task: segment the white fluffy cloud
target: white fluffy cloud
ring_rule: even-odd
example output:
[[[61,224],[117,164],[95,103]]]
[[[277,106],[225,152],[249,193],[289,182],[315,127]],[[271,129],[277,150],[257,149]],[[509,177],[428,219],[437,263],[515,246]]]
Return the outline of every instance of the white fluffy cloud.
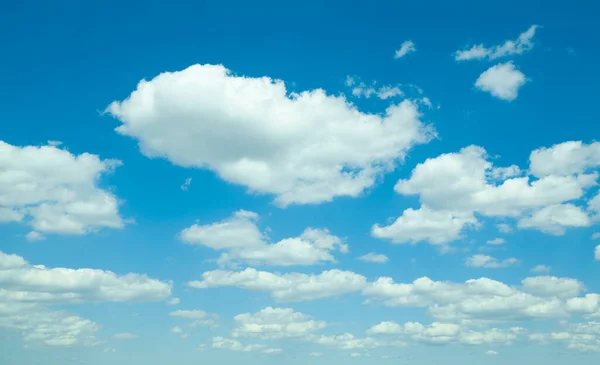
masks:
[[[533,319],[563,318],[577,314],[593,315],[598,312],[598,299],[595,294],[588,294],[584,297],[576,297],[585,289],[581,283],[573,279],[542,276],[523,279],[521,287],[511,287],[501,282],[486,278],[472,279],[462,283],[455,283],[440,281],[434,281],[426,277],[420,278],[411,283],[395,283],[392,278],[382,277],[367,285],[363,292],[370,303],[381,301],[387,307],[425,307],[429,315],[441,322],[470,324]]]
[[[35,230],[26,237],[31,240],[40,239],[41,233],[72,234],[83,234],[102,228],[123,228],[123,222],[118,212],[118,200],[111,192],[99,188],[97,184],[100,177],[113,171],[121,162],[117,160],[101,160],[98,156],[87,153],[75,155],[52,144],[41,146],[31,146],[19,147],[0,141],[0,222],[16,221],[26,223]]]
[[[600,261],[600,245],[599,245],[597,246],[596,246],[594,254],[595,258],[595,260]]]
[[[471,256],[466,259],[465,263],[467,267],[480,268],[503,268],[511,266],[518,262],[518,260],[514,258],[509,258],[501,261],[493,257],[486,255],[477,254]]]
[[[359,260],[366,262],[383,264],[388,262],[389,258],[385,255],[371,252],[359,257]]]
[[[494,166],[485,150],[478,146],[468,146],[455,153],[446,153],[416,165],[408,179],[400,179],[395,186],[395,192],[404,195],[419,195],[421,205],[419,210],[408,208],[395,222],[388,226],[373,225],[372,232],[374,236],[388,239],[397,243],[426,241],[432,244],[442,244],[461,238],[465,229],[479,226],[475,214],[495,218],[508,217],[519,218],[519,228],[534,228],[550,233],[560,233],[565,227],[581,227],[591,224],[582,209],[571,203],[585,197],[591,187],[597,185],[598,172],[594,170],[599,166],[593,158],[580,155],[593,156],[597,143],[586,145],[580,142],[567,142],[552,147],[535,150],[531,153],[529,175],[516,166],[502,167]],[[505,234],[513,229],[506,223],[499,223],[498,228]],[[560,162],[553,166],[553,160],[575,162],[571,164]],[[587,152],[576,154],[571,152],[575,148]]]
[[[518,228],[534,228],[546,233],[557,235],[563,235],[566,231],[565,227],[586,227],[590,225],[591,221],[587,214],[581,208],[571,204],[557,204],[555,205],[547,206],[533,212],[530,216],[521,218],[518,223]]]
[[[589,144],[585,144],[580,141],[570,141],[554,145],[548,148],[540,148],[532,152],[529,159],[531,174],[538,177],[542,177],[552,175],[566,175],[581,174],[600,167],[600,142],[593,142]]]
[[[422,241],[426,241],[435,244],[444,244],[459,239],[462,231],[465,227],[475,227],[477,224],[477,219],[470,213],[454,212],[450,210],[433,210],[424,205],[420,209],[416,210],[409,208],[389,226],[382,226],[375,224],[372,228],[373,237],[388,239],[397,244],[408,243],[414,244]]]
[[[338,237],[332,235],[325,229],[317,229],[307,228],[299,237],[287,238],[270,245],[267,235],[261,232],[256,224],[258,217],[256,213],[240,210],[228,219],[216,223],[205,225],[196,224],[181,231],[180,238],[185,243],[205,246],[217,250],[226,250],[218,260],[220,264],[234,264],[240,261],[256,264],[262,264],[283,266],[300,265],[312,265],[322,262],[336,262],[331,252],[337,250],[343,253],[348,253],[348,246]]]
[[[32,265],[19,256],[6,254],[0,251],[0,289],[3,299],[19,302],[31,302],[57,304],[92,302],[158,301],[169,297],[171,293],[171,284],[147,277],[149,276],[132,273],[120,276],[109,271],[90,269],[47,268],[42,265]]]
[[[171,284],[137,274],[129,274],[120,276],[108,271],[89,269],[48,268],[42,265],[31,265],[21,256],[6,254],[0,251],[0,327],[22,333],[24,340],[37,342],[50,346],[94,345],[100,342],[94,337],[100,326],[89,320],[61,311],[52,311],[47,307],[51,305],[62,305],[89,302],[121,302],[162,301],[171,295]]]
[[[279,308],[267,307],[256,313],[245,313],[234,316],[234,320],[237,325],[232,334],[233,337],[249,337],[267,339],[296,338],[303,337],[327,327],[325,321],[318,321],[305,314],[297,312],[290,308]]]
[[[262,291],[269,292],[274,299],[283,302],[305,301],[338,296],[344,294],[361,290],[366,284],[366,277],[349,271],[333,270],[325,271],[318,275],[297,273],[283,274],[277,274],[248,268],[240,272],[219,270],[204,272],[202,281],[192,281],[187,284],[192,287],[201,289],[232,286],[252,291]]]
[[[377,179],[403,161],[406,154],[414,145],[428,142],[434,135],[434,130],[420,121],[420,114],[416,104],[407,100],[389,106],[383,115],[363,113],[341,96],[331,96],[321,89],[288,94],[284,82],[266,77],[257,78],[237,76],[221,65],[195,65],[181,71],[164,73],[149,81],[143,80],[125,101],[113,103],[105,110],[122,122],[116,132],[135,138],[139,143],[141,152],[148,157],[162,157],[179,166],[209,169],[228,182],[246,186],[250,192],[273,194],[279,206],[325,202],[339,196],[357,196],[376,183]]]
[[[505,56],[521,54],[532,49],[534,45],[532,40],[538,27],[537,25],[532,25],[528,30],[520,34],[516,40],[507,40],[501,45],[490,47],[485,47],[483,44],[475,45],[468,49],[457,51],[455,53],[455,59],[458,61],[478,59],[487,59],[491,60]]]
[[[521,71],[517,70],[512,62],[505,62],[507,63],[498,64],[489,68],[479,76],[474,85],[479,89],[483,91],[488,92],[495,97],[504,100],[511,101],[517,98],[519,89],[527,82],[527,78]]]
[[[412,52],[416,52],[416,48],[414,43],[410,40],[407,40],[402,43],[400,48],[399,49],[395,51],[394,58],[397,59],[401,58]]]

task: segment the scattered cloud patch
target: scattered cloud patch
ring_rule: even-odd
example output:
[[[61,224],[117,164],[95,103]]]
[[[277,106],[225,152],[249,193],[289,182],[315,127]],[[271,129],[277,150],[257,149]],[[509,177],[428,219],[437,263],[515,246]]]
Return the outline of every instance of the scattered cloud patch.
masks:
[[[180,186],[181,190],[186,191],[188,190],[191,185],[192,179],[193,178],[186,178],[186,179],[182,185]]]
[[[221,265],[234,264],[241,262],[245,262],[258,265],[290,266],[295,265],[312,265],[324,262],[336,262],[332,252],[337,251],[344,253],[348,253],[348,245],[340,238],[330,234],[327,229],[319,229],[307,228],[300,236],[283,239],[275,243],[270,243],[267,234],[260,231],[257,225],[258,217],[257,213],[240,210],[225,220],[207,225],[200,225],[196,224],[181,231],[179,236],[184,243],[204,246],[216,250],[225,251],[218,260]]]
[[[410,53],[416,52],[416,47],[414,43],[410,40],[407,40],[402,43],[400,48],[399,49],[395,51],[394,58],[397,59],[401,58],[409,54]]]
[[[366,262],[383,264],[388,262],[389,258],[385,255],[371,252],[359,257],[359,260]]]
[[[529,29],[519,35],[516,40],[506,40],[503,44],[490,47],[485,47],[483,44],[475,45],[468,49],[456,51],[454,56],[457,61],[486,59],[491,60],[511,55],[519,55],[532,49],[535,44],[531,41],[535,35],[536,31],[539,27],[538,25],[532,25]]]
[[[509,258],[501,261],[493,257],[486,255],[477,254],[469,257],[466,259],[465,264],[467,267],[478,268],[503,268],[511,266],[519,262],[514,258]]]

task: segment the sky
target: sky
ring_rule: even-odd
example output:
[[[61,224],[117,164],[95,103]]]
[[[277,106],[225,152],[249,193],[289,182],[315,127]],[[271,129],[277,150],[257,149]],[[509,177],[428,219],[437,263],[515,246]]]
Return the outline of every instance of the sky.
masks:
[[[600,6],[591,1],[507,1],[493,5],[482,1],[300,1],[113,1],[64,1],[9,1],[0,13],[0,123],[0,363],[10,365],[59,364],[290,364],[487,363],[492,364],[597,364],[600,356],[600,149],[597,104],[600,79],[600,37],[593,22]]]

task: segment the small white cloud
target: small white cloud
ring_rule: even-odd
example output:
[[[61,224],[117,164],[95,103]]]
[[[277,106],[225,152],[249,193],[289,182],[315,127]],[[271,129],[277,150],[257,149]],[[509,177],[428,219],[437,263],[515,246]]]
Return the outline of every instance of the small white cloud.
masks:
[[[134,334],[130,333],[118,333],[113,336],[113,338],[119,340],[132,340],[137,338],[138,336]]]
[[[171,329],[172,334],[173,333],[177,333],[178,334],[183,332],[183,330],[178,326],[177,326]]]
[[[596,232],[592,234],[591,239],[594,240],[599,239],[600,237],[600,232]]]
[[[313,357],[319,357],[323,356],[323,353],[319,352],[312,352],[308,354],[308,356]]]
[[[496,65],[491,67],[482,73],[476,81],[474,86],[483,91],[488,92],[495,97],[507,101],[511,101],[517,98],[519,89],[527,82],[527,79],[523,73],[515,68],[514,64],[510,61],[505,63]]]
[[[191,184],[192,180],[192,178],[187,178],[184,183],[184,184],[181,185],[181,190],[186,191],[188,190]]]
[[[359,256],[359,260],[366,262],[375,263],[379,263],[381,264],[386,263],[390,260],[389,259],[388,257],[382,254],[379,254],[371,252],[360,257]]]
[[[361,353],[352,353],[351,352],[350,357],[360,357],[361,355]]]
[[[600,245],[598,245],[597,247],[596,245],[595,252],[595,260],[600,261]]]
[[[173,298],[172,298],[166,303],[169,305],[176,305],[180,304],[180,299],[175,297]]]
[[[490,240],[489,241],[488,239],[487,244],[492,245],[500,245],[505,243],[505,240],[502,238],[495,238]]]
[[[405,56],[410,53],[415,52],[416,50],[415,44],[410,40],[406,40],[408,41],[404,41],[399,49],[395,51],[394,58],[397,59],[401,58]]]
[[[26,240],[31,242],[43,240],[45,239],[45,236],[44,236],[40,233],[36,231],[32,231],[28,233],[27,233],[25,237],[26,237]]]
[[[490,355],[493,356],[498,355],[498,352],[497,352],[493,350],[488,350],[486,353],[486,355]]]
[[[551,267],[550,266],[542,265],[538,265],[529,270],[533,273],[548,273],[551,271]]]
[[[467,267],[480,268],[504,268],[515,264],[519,261],[515,258],[511,258],[500,261],[495,258],[490,256],[477,254],[467,258],[465,263]]]
[[[505,223],[498,223],[500,224],[496,224],[497,229],[502,233],[512,233],[513,231],[512,227],[509,225]]]
[[[510,55],[516,55],[524,53],[524,52],[532,49],[534,45],[532,40],[539,25],[532,25],[528,30],[520,34],[516,40],[507,40],[501,45],[499,45],[488,48],[481,44],[475,45],[468,49],[455,52],[455,60],[460,61],[467,60],[482,59],[486,58],[490,60]]]

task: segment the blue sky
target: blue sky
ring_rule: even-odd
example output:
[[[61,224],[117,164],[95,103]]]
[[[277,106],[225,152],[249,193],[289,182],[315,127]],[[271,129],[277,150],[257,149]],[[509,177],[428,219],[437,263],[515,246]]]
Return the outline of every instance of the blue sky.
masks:
[[[0,359],[7,364],[189,364],[203,362],[266,364],[386,363],[406,361],[417,364],[484,361],[494,364],[562,363],[572,359],[582,364],[597,363],[600,350],[600,240],[598,236],[600,147],[596,112],[599,54],[593,2],[505,2],[493,7],[480,1],[371,2],[305,1],[300,3],[207,1],[189,2],[28,2],[7,3],[1,13],[0,110]]]

